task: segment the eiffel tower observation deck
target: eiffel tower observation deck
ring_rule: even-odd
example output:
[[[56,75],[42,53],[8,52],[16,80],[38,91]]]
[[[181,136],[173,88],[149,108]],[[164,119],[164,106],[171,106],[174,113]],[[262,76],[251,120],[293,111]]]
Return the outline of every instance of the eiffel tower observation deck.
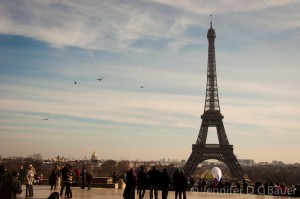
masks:
[[[224,117],[221,113],[219,101],[217,81],[216,63],[215,52],[215,43],[216,34],[211,21],[210,26],[207,33],[208,45],[208,55],[207,74],[206,91],[204,111],[203,115],[201,117],[202,121],[198,136],[195,144],[192,145],[192,152],[184,168],[185,174],[188,176],[192,175],[199,164],[204,161],[209,159],[213,159],[218,160],[226,164],[229,168],[232,176],[240,178],[242,177],[242,169],[236,157],[233,152],[233,145],[230,145],[228,140],[224,126],[222,121]],[[215,127],[217,131],[218,138],[219,144],[206,144],[208,129],[210,127]]]

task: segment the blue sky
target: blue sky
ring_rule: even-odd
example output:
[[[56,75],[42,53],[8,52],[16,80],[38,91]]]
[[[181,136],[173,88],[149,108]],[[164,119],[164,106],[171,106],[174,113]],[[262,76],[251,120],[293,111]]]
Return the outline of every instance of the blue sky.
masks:
[[[251,1],[237,0],[228,1],[170,0],[118,0],[104,1],[90,0],[86,1],[30,0],[23,1],[11,0],[2,0],[0,5],[0,153],[3,157],[12,156],[25,156],[37,153],[41,153],[45,159],[58,155],[77,158],[90,157],[95,149],[100,159],[129,159],[154,160],[162,158],[187,159],[197,138],[204,108],[208,42],[206,36],[210,21],[210,14],[213,14],[213,26],[216,31],[216,59],[221,112],[224,116],[223,121],[230,144],[234,144],[234,152],[239,159],[251,158],[258,162],[263,161],[281,160],[288,163],[298,162],[300,131],[299,123],[300,117],[299,70],[300,56],[300,2],[293,0],[255,0]],[[215,129],[209,129],[208,143],[217,143],[217,138]],[[95,79],[103,77],[101,83]],[[49,116],[49,120],[43,120]]]

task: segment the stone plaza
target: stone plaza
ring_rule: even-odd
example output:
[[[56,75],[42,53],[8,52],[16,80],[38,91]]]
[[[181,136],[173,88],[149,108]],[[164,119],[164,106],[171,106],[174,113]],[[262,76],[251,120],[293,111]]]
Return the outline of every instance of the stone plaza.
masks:
[[[84,190],[78,187],[72,187],[73,199],[122,199],[123,189],[105,188],[93,188],[90,190]],[[197,199],[201,198],[216,199],[259,199],[278,199],[282,198],[289,199],[292,197],[269,196],[262,196],[251,194],[235,194],[213,193],[190,192],[189,192],[188,190],[187,195],[187,199]],[[52,192],[50,189],[50,186],[41,185],[37,186],[34,186],[34,195],[33,199],[47,199]],[[18,195],[17,199],[30,199],[25,197],[25,186],[23,186],[23,190],[22,194]],[[175,198],[174,192],[170,190],[168,198],[173,199]],[[144,199],[149,199],[149,190],[146,190],[146,193]],[[161,191],[159,191],[159,199],[161,199]],[[56,190],[59,191],[59,189]],[[138,199],[138,197],[135,198]]]

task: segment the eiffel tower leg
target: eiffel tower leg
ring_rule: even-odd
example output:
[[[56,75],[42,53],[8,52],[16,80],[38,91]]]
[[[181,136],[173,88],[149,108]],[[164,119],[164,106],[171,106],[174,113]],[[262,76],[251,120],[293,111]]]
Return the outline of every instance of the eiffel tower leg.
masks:
[[[184,167],[184,172],[187,177],[193,175],[193,174],[197,167],[199,163],[199,158],[198,158],[200,154],[198,154],[194,151],[193,150],[189,158]]]
[[[234,154],[233,153],[231,154],[227,154],[225,155],[225,159],[224,163],[229,167],[232,177],[237,177],[235,178],[241,179],[243,176],[243,170]]]

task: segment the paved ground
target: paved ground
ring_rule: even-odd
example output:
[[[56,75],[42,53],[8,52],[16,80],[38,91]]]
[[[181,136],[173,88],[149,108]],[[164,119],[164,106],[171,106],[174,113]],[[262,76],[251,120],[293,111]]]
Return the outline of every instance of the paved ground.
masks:
[[[73,187],[72,189],[73,195],[73,199],[122,199],[122,196],[123,190],[119,189],[105,188],[91,188],[93,189],[89,191],[87,190],[83,190],[77,187]],[[261,196],[249,194],[248,195],[242,194],[220,194],[192,192],[188,192],[187,195],[187,199],[197,199],[201,198],[216,199],[281,199],[292,199],[289,197],[267,196]],[[34,195],[33,199],[47,199],[51,192],[49,188],[51,187],[47,186],[34,186]],[[17,196],[18,199],[25,199],[25,192],[25,188],[23,185],[23,193]],[[169,192],[169,199],[175,199],[174,192],[171,192],[173,191]],[[149,199],[149,192],[147,189],[146,194],[144,199]],[[161,199],[161,192],[159,192],[159,199]],[[31,198],[26,198],[26,199],[30,199]],[[137,196],[136,199],[138,199]]]

